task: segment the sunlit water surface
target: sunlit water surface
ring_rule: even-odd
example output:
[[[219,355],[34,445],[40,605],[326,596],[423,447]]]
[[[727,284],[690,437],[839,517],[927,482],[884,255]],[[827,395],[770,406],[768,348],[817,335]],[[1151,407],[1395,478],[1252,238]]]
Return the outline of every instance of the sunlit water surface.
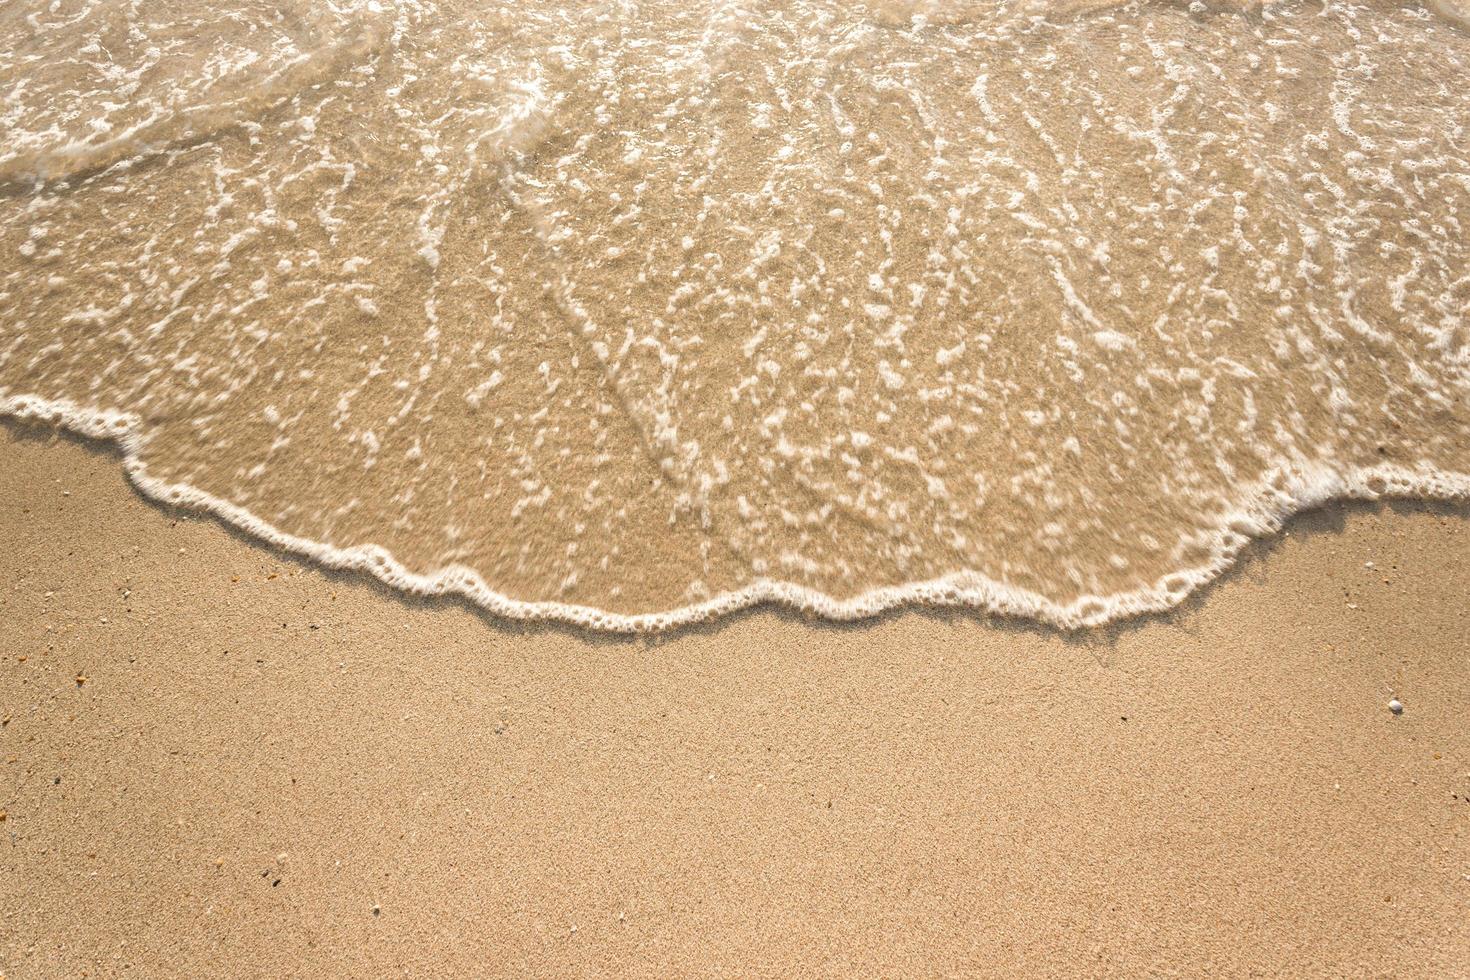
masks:
[[[1470,491],[1470,40],[1462,6],[1294,0],[1264,7],[1099,0],[516,2],[8,1],[0,14],[0,409],[119,439],[144,492],[204,507],[277,543],[418,591],[458,591],[497,611],[619,628],[655,627],[777,597],[835,616],[862,615],[907,599],[967,603],[1073,626],[1173,604],[1295,509],[1337,495],[1461,496]]]

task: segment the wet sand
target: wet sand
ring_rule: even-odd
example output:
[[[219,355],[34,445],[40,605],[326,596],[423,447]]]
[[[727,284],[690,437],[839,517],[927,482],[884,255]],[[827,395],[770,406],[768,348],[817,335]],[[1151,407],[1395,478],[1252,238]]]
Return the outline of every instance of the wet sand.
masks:
[[[42,429],[0,425],[0,810],[0,973],[12,978],[63,975],[730,974],[1463,974],[1470,941],[1470,537],[1464,508],[1411,505],[1335,507],[1305,515],[1174,614],[1074,636],[970,613],[913,611],[841,627],[765,610],[665,637],[619,638],[503,624],[455,603],[408,600],[358,576],[328,574],[248,541],[220,525],[148,504],[127,485],[114,455]]]
[[[622,630],[691,622],[776,597],[844,619],[927,597],[1076,628],[1173,607],[1284,515],[1338,496],[1470,500],[1470,234],[1469,88],[1470,36],[1417,4],[1052,0],[817,0],[569,5],[561,0],[301,0],[182,0],[144,6],[110,0],[81,18],[63,6],[0,20],[0,82],[12,135],[0,148],[0,415],[56,420],[136,446],[133,480],[163,501],[200,504],[275,544],[418,591],[461,592],[494,613]]]

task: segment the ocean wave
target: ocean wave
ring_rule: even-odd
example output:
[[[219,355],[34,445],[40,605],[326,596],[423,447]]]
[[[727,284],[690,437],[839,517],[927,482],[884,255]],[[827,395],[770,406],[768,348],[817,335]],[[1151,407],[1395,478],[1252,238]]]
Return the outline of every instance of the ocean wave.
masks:
[[[82,19],[61,8],[1,66],[33,158],[0,203],[0,412],[51,420],[122,445],[129,474],[147,496],[209,511],[280,547],[420,593],[455,593],[504,616],[560,619],[620,630],[665,628],[767,600],[847,619],[910,602],[965,605],[1075,628],[1174,605],[1295,511],[1336,497],[1464,497],[1470,464],[1470,245],[1464,91],[1443,83],[1470,70],[1470,39],[1415,8],[1328,2],[1218,18],[1171,3],[1012,29],[961,4],[703,3],[652,6],[470,3],[304,6],[285,19],[241,0],[241,21],[193,42],[187,25],[226,5],[200,0],[156,22],[104,4]],[[50,69],[34,53],[95,45],[86,66]],[[143,141],[117,136],[167,108],[182,114]],[[49,119],[88,148],[73,154],[48,135]],[[131,31],[110,62],[106,23]],[[129,167],[143,143],[173,148]],[[229,130],[187,120],[207,106]]]
[[[0,393],[0,414],[24,421],[52,423],[91,439],[116,444],[123,453],[123,468],[133,485],[151,501],[209,514],[268,544],[335,570],[366,573],[393,589],[415,596],[461,597],[486,612],[512,620],[556,622],[616,633],[659,632],[701,623],[764,604],[780,605],[832,621],[863,620],[903,607],[962,607],[1000,616],[1034,619],[1064,630],[1077,630],[1172,609],[1229,570],[1246,544],[1277,532],[1296,514],[1337,501],[1417,499],[1457,502],[1470,500],[1470,474],[1382,465],[1341,473],[1323,465],[1281,469],[1243,492],[1239,504],[1215,530],[1207,562],[1173,571],[1149,586],[1111,595],[1085,595],[1064,603],[964,570],[934,579],[874,589],[841,600],[797,583],[764,579],[702,601],[666,610],[628,614],[578,604],[515,599],[498,592],[470,567],[452,566],[421,573],[404,566],[390,551],[372,544],[339,547],[289,534],[241,507],[194,487],[151,477],[140,451],[145,441],[139,417],[123,412],[87,409],[68,403]]]

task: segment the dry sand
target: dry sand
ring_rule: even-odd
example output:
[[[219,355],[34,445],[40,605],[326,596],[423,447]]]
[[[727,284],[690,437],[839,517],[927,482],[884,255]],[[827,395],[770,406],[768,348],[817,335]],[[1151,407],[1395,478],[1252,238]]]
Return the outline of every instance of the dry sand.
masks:
[[[1076,637],[966,614],[913,611],[860,626],[831,626],[765,610],[669,637],[631,639],[504,625],[453,603],[407,600],[357,577],[328,574],[246,541],[216,523],[153,507],[129,489],[113,455],[42,430],[0,427],[0,754],[0,974],[28,976],[803,973],[1466,975],[1470,963],[1470,538],[1464,509],[1418,506],[1333,508],[1306,516],[1179,613]]]

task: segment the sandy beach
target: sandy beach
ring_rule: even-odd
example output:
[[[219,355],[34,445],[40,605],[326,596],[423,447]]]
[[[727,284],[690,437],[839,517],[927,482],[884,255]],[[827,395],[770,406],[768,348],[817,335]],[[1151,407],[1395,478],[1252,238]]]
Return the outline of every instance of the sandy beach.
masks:
[[[649,0],[572,4],[551,0],[86,0],[0,10],[0,977],[1163,976],[1470,977],[1470,85],[1464,0],[1420,4],[1235,0]]]
[[[1470,949],[1470,618],[1470,541],[1464,509],[1413,504],[1335,507],[1304,515],[1176,613],[1075,635],[971,613],[911,611],[842,627],[766,610],[667,636],[625,638],[507,625],[453,602],[405,599],[360,576],[329,574],[250,542],[215,522],[148,504],[126,482],[115,454],[44,428],[0,428],[0,703],[4,776],[0,792],[0,973],[7,977],[118,976],[853,974],[1108,975],[1463,975]]]

